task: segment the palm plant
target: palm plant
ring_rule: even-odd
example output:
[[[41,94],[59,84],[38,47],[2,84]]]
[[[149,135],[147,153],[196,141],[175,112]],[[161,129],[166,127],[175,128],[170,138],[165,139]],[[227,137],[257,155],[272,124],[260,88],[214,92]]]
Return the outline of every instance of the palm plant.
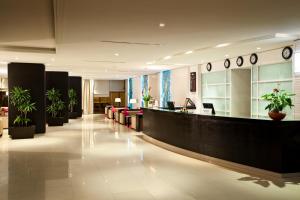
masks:
[[[72,112],[74,111],[74,107],[77,103],[77,96],[76,92],[72,87],[71,90],[70,88],[68,92],[69,100],[69,111]]]
[[[10,95],[10,101],[19,113],[13,123],[14,125],[21,126],[28,126],[28,123],[32,122],[30,121],[32,120],[28,118],[28,114],[36,110],[35,103],[33,102],[31,102],[31,97],[30,92],[28,89],[24,89],[21,87],[14,87],[11,92]]]
[[[65,107],[64,102],[60,99],[61,95],[59,91],[54,88],[48,90],[46,94],[46,95],[48,99],[51,103],[51,104],[47,106],[46,111],[50,114],[52,118],[56,118],[61,116],[61,112]]]

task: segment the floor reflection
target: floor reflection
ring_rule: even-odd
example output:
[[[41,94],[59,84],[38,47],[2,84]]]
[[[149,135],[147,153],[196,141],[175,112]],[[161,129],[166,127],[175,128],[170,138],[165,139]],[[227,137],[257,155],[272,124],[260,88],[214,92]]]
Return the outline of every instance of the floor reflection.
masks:
[[[210,164],[176,154],[157,147],[140,139],[135,131],[107,119],[101,115],[91,115],[79,120],[72,120],[63,127],[52,127],[47,129],[47,134],[38,136],[30,140],[10,140],[7,135],[0,139],[0,200],[86,200],[101,200],[148,199],[165,200],[228,199],[232,200],[236,199],[251,200],[281,199],[298,200],[300,195],[299,185],[295,182],[290,184],[284,180],[275,181],[258,178],[232,171]]]

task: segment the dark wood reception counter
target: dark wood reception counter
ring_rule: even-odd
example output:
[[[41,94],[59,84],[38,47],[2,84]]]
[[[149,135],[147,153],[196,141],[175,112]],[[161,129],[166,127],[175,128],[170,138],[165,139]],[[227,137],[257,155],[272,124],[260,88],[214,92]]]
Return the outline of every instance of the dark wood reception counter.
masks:
[[[144,124],[143,133],[148,136],[162,142],[176,147],[194,152],[211,157],[220,159],[273,172],[283,174],[291,174],[300,172],[300,121],[285,121],[277,122],[269,120],[218,116],[190,113],[183,113],[160,109],[148,109],[144,108]]]

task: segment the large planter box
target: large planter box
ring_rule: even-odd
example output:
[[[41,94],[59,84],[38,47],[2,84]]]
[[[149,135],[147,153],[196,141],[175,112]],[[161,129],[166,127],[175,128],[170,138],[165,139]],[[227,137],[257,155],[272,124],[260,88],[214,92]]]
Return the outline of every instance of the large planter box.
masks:
[[[76,112],[69,112],[69,119],[76,119],[78,115],[78,113]]]
[[[47,119],[48,126],[63,126],[64,120],[64,118],[63,117],[59,117],[57,118],[48,118],[48,121]]]
[[[33,138],[34,136],[35,130],[35,126],[30,126],[28,127],[9,127],[9,133],[12,139],[22,139]]]

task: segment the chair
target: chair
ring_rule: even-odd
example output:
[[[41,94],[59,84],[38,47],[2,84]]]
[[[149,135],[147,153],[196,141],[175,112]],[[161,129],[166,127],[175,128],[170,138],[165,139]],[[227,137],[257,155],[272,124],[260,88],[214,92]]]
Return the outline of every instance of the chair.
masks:
[[[135,131],[139,132],[143,130],[143,114],[144,113],[140,112],[134,115],[132,115],[131,120],[131,128],[137,130]]]

